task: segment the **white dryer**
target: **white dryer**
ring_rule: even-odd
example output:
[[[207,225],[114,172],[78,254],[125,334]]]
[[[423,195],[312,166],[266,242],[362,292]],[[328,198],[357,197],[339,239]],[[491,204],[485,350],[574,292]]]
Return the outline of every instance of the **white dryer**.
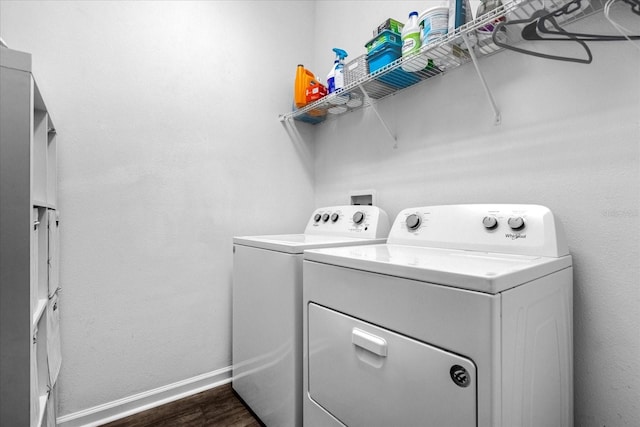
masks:
[[[453,205],[405,209],[396,217],[386,244],[313,250],[304,253],[304,325],[303,398],[304,426],[357,426],[518,427],[573,427],[572,346],[572,261],[560,223],[547,208],[535,205]]]
[[[349,206],[318,208],[311,216],[303,234],[273,235],[234,237],[232,340],[232,364],[233,368],[232,387],[265,425],[276,427],[300,427],[302,423],[302,269],[303,251],[307,249],[385,243],[390,224],[386,213],[376,206]]]

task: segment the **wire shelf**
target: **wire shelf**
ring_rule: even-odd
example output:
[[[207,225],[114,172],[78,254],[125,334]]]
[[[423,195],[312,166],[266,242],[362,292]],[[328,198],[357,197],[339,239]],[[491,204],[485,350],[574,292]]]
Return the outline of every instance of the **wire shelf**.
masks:
[[[293,119],[314,124],[323,122],[327,118],[367,107],[378,101],[414,85],[451,70],[478,58],[492,55],[504,49],[494,44],[491,34],[483,31],[486,26],[499,20],[514,21],[528,19],[541,10],[552,11],[567,7],[571,12],[556,18],[557,23],[565,25],[577,21],[603,9],[603,0],[519,0],[513,0],[456,29],[422,46],[419,52],[406,57],[402,57],[375,71],[349,82],[344,88],[294,111],[279,116],[282,121]],[[523,41],[519,36],[521,27],[515,27],[496,35],[513,45]]]

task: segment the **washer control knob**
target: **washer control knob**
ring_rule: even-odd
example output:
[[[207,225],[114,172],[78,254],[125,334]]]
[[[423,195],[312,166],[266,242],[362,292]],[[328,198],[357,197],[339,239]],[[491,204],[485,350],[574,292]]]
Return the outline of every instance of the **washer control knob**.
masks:
[[[313,219],[316,223],[320,221],[322,217],[322,215],[318,213],[316,214],[315,214]]]
[[[354,213],[352,218],[354,223],[357,224],[361,224],[363,221],[365,217],[364,213],[362,211],[358,211]]]
[[[419,215],[417,214],[410,214],[406,219],[406,224],[408,229],[411,230],[415,230],[419,227],[421,223],[421,219]]]
[[[515,231],[523,229],[525,225],[524,219],[521,217],[513,217],[508,219],[508,225],[509,225],[511,229],[515,230]]]
[[[498,222],[496,218],[492,216],[485,216],[482,222],[483,222],[484,227],[489,230],[493,230],[494,229],[498,226]]]
[[[322,217],[323,222],[327,222],[329,220],[330,216],[330,214],[329,213],[325,213]]]
[[[339,217],[339,214],[337,213],[333,213],[331,216],[331,221],[334,222],[338,221]]]

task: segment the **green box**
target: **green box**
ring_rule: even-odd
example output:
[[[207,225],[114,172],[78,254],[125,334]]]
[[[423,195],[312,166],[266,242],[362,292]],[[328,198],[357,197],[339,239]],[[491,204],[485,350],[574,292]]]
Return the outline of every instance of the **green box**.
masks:
[[[381,31],[381,33],[365,44],[368,53],[370,52],[378,47],[382,45],[389,44],[401,46],[402,45],[401,38],[400,34],[388,29]]]
[[[401,35],[404,24],[394,19],[390,18],[378,26],[377,33],[378,34],[385,30],[390,30]]]

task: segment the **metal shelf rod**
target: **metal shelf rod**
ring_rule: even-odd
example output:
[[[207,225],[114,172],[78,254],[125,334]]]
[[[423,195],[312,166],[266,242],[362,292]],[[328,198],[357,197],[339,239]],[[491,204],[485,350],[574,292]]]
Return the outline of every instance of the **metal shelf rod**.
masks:
[[[376,104],[369,96],[367,92],[361,83],[360,85],[358,85],[364,96],[366,101],[370,106],[373,110],[378,119],[386,131],[394,142],[395,143],[394,148],[397,148],[397,136],[393,133],[384,120],[381,116],[377,108]]]
[[[498,125],[501,124],[501,114],[498,108],[494,98],[481,70],[478,64],[477,58],[473,50],[473,47],[469,41],[468,37],[466,33],[462,33],[461,35],[467,48],[470,57],[483,87],[488,98],[492,108],[494,112],[494,125]]]

